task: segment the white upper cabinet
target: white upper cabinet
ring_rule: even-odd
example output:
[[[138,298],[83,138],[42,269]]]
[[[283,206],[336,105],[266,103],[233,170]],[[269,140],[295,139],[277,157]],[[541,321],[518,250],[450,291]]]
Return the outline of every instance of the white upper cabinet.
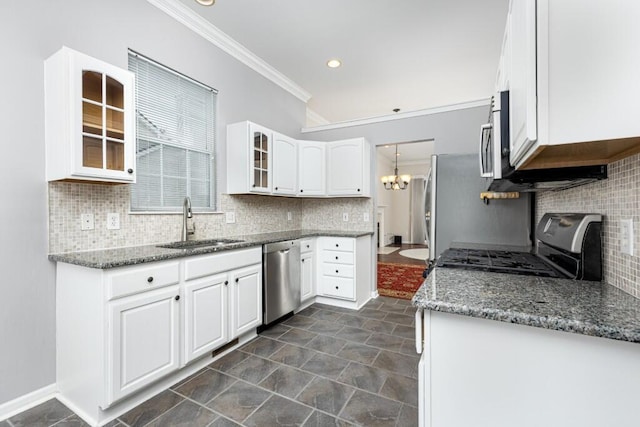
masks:
[[[125,183],[135,182],[135,131],[134,74],[76,51],[64,47],[45,61],[45,118],[46,172],[47,180],[80,180]]]
[[[640,38],[640,2],[615,2],[572,0],[561,1],[539,0],[511,0],[506,40],[507,53],[510,57],[507,82],[510,93],[511,163],[520,169],[561,167],[605,164],[628,156],[640,151],[640,86],[637,82],[640,74],[640,57],[636,43]]]
[[[311,197],[370,197],[370,146],[364,138],[360,138],[331,142],[296,140],[248,121],[227,125],[227,193],[232,194],[243,194],[254,193],[284,196]]]
[[[346,140],[331,142],[327,144],[327,192],[329,196],[369,196],[370,180],[369,167],[370,169],[370,147],[364,138],[355,138]]]
[[[298,162],[299,196],[322,196],[326,195],[326,142],[298,141],[298,149],[299,157]]]
[[[297,164],[298,152],[298,142],[295,140],[284,135],[274,132],[273,135],[273,193],[284,195],[296,195],[297,190],[298,172]]]
[[[227,126],[227,190],[228,194],[265,193],[271,193],[272,185],[272,143],[273,131],[251,122],[241,122]]]

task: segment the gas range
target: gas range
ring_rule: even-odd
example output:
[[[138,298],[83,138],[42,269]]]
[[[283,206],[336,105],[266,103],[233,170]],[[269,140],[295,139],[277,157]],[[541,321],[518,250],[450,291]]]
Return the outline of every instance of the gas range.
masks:
[[[602,216],[597,214],[545,214],[536,228],[536,238],[538,245],[537,253],[471,248],[453,248],[445,250],[437,260],[436,267],[456,268],[513,274],[584,280],[602,280],[601,228]]]

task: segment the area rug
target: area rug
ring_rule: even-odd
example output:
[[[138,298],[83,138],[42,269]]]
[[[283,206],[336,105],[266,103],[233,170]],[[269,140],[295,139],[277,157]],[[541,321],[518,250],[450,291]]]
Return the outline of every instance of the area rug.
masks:
[[[398,247],[379,247],[377,253],[380,254],[385,255],[390,254],[398,250],[400,248]]]
[[[429,251],[428,247],[423,249],[410,249],[404,250],[399,252],[399,255],[410,258],[414,259],[425,260],[429,257]]]
[[[422,284],[424,280],[422,274],[424,267],[419,265],[396,264],[390,263],[383,263],[377,262],[377,289],[379,295],[403,299],[411,299]]]

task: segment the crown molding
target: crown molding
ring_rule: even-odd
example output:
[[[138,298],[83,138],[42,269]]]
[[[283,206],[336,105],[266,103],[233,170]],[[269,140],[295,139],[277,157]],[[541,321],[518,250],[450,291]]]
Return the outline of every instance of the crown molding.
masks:
[[[309,133],[344,128],[383,122],[436,114],[446,112],[466,109],[490,105],[490,98],[478,100],[432,108],[381,116],[340,122],[312,127],[303,128],[300,132],[304,134]]]
[[[146,0],[151,4],[207,40],[228,54],[306,103],[311,98],[311,94],[242,45],[178,0]]]
[[[331,123],[327,120],[327,119],[320,115],[316,112],[308,107],[306,109],[306,113],[307,121],[311,121],[312,122],[317,123],[320,125],[327,125]]]

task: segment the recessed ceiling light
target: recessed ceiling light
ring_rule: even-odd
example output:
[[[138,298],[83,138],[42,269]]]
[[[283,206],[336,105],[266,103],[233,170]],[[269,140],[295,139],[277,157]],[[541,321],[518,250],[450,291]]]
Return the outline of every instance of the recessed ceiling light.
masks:
[[[391,146],[388,145],[384,145],[384,148],[388,148]]]
[[[327,66],[331,68],[337,68],[341,66],[341,61],[337,59],[329,59],[331,60],[327,61]]]
[[[197,0],[195,1],[201,5],[206,6],[210,6],[214,4],[215,2],[215,0]]]

